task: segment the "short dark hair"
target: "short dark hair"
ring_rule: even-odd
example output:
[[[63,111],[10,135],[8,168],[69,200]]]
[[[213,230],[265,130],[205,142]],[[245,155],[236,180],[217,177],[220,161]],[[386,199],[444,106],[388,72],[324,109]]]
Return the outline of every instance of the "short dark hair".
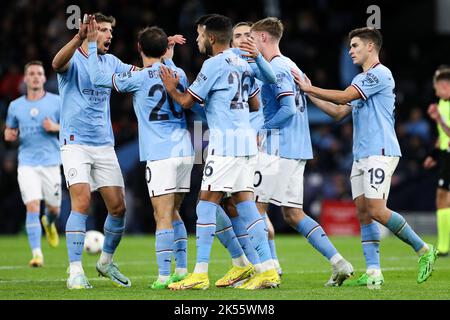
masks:
[[[94,12],[94,16],[97,23],[106,22],[111,23],[111,26],[114,27],[115,27],[116,23],[116,19],[112,16],[107,16],[104,14],[100,12],[96,12],[95,14]]]
[[[222,15],[213,15],[204,21],[205,28],[205,32],[211,34],[215,34],[217,42],[225,44],[229,44],[232,38],[232,24],[230,18]]]
[[[140,31],[138,37],[138,42],[140,46],[142,51],[147,57],[158,58],[163,56],[168,46],[168,39],[167,35],[164,30],[156,26],[147,27]]]
[[[275,17],[268,17],[254,23],[251,28],[252,30],[257,31],[263,31],[268,32],[271,36],[277,40],[280,40],[282,36],[284,31],[284,27],[283,24],[280,19],[279,19]]]
[[[218,16],[218,14],[205,14],[207,15],[203,15],[198,18],[195,22],[195,26],[204,25],[205,21],[210,18],[214,16]]]
[[[361,28],[357,28],[349,32],[348,39],[350,42],[352,38],[357,37],[364,41],[370,41],[374,43],[377,48],[378,51],[380,51],[382,46],[382,36],[379,30],[375,28],[371,27],[365,27]]]
[[[24,73],[26,73],[28,68],[29,67],[33,65],[37,65],[43,67],[44,69],[42,61],[38,60],[31,60],[33,61],[29,61],[26,65],[25,63],[24,69]]]

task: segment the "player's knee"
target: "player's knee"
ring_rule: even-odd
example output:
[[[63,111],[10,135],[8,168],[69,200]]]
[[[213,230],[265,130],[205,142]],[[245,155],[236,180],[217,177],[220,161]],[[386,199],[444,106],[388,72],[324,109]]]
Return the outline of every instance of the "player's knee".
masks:
[[[227,199],[227,201],[224,201],[223,206],[224,211],[230,216],[233,217],[239,216],[238,215],[236,208],[232,202],[231,199]]]
[[[126,205],[124,201],[119,201],[121,202],[117,202],[109,211],[109,215],[110,214],[115,217],[121,217],[125,215],[126,209]]]
[[[48,212],[53,215],[58,216],[60,212],[60,207],[48,206],[47,205]]]
[[[157,226],[162,227],[171,226],[172,224],[172,215],[170,214],[165,213],[161,212],[155,212],[154,215]]]
[[[40,210],[40,200],[33,200],[35,201],[31,201],[27,203],[26,204],[26,208],[27,212],[39,212]]]
[[[72,210],[77,211],[75,212],[85,213],[85,214],[89,211],[91,196],[90,191],[87,191],[87,192],[83,190],[82,192],[71,193],[71,198]]]
[[[357,208],[357,216],[360,224],[363,225],[369,224],[372,222],[372,218],[368,211],[364,208],[364,210],[362,210]]]
[[[260,213],[267,213],[268,208],[268,204],[266,203],[256,202],[256,204],[257,208]]]
[[[291,208],[285,208],[281,211],[283,212],[283,217],[286,223],[290,225],[291,227],[295,228],[304,215],[303,211],[301,209]]]
[[[380,221],[384,221],[385,219],[386,212],[385,208],[382,207],[378,205],[374,205],[369,203],[368,208],[368,214],[371,220],[368,222],[370,223],[372,219],[373,220]],[[367,220],[363,221],[366,222]]]

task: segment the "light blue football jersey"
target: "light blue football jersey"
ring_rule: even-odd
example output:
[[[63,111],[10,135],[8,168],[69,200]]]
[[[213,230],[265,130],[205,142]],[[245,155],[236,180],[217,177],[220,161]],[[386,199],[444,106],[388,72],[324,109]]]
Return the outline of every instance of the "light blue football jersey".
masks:
[[[92,84],[89,78],[88,67],[88,54],[80,47],[75,53],[70,61],[70,65],[67,71],[57,74],[59,92],[62,100],[61,119],[60,144],[76,144],[94,146],[114,146],[114,137],[111,123],[110,112],[110,100],[111,88],[97,87]],[[116,73],[128,72],[134,70],[134,66],[124,63],[112,54],[99,55],[100,68],[103,72]]]
[[[29,100],[23,96],[11,102],[7,112],[6,126],[10,128],[19,129],[19,147],[18,160],[19,166],[23,165],[30,166],[55,166],[61,163],[58,139],[58,133],[48,133],[43,126],[43,122],[47,117],[56,123],[60,123],[60,113],[61,101],[59,96],[48,92],[39,100]]]
[[[249,64],[230,48],[205,61],[195,81],[187,90],[199,103],[204,103],[209,130],[209,142],[208,153],[223,156],[245,156],[257,154],[256,133],[250,124],[248,100],[258,94],[259,90],[256,84],[253,71]]]
[[[371,67],[368,71],[359,74],[352,80],[352,86],[360,93],[361,99],[351,101],[353,121],[353,151],[354,159],[356,160],[374,155],[397,156],[401,156],[400,148],[395,131],[395,95],[394,91],[395,87],[395,83],[391,71],[386,67],[378,63]]]
[[[250,123],[253,129],[257,132],[259,131],[264,124],[264,120],[263,107],[261,96],[261,92],[259,92],[257,96],[258,96],[258,100],[260,101],[260,105],[258,111],[250,112]],[[261,88],[263,84],[263,82],[257,79],[256,78],[256,83],[259,88]]]
[[[94,54],[89,54],[89,71],[94,84],[104,87],[113,88],[119,92],[133,92],[133,102],[134,110],[138,120],[140,161],[159,160],[177,157],[193,156],[194,154],[189,131],[187,129],[185,114],[181,106],[174,102],[167,93],[159,76],[160,62],[139,71],[132,71],[121,73],[107,73],[100,70],[98,60]],[[183,91],[188,87],[188,80],[183,70],[177,67],[171,62],[170,68],[181,75],[178,90]],[[89,53],[96,52],[96,45],[89,43]]]
[[[284,56],[275,56],[270,63],[275,73],[277,80],[277,84],[263,84],[261,92],[265,125],[275,116],[280,109],[280,99],[289,96],[293,96],[292,102],[295,103],[295,114],[289,118],[278,128],[274,129],[268,128],[266,141],[263,147],[265,151],[269,154],[277,155],[283,158],[294,159],[312,159],[313,157],[309,126],[307,110],[307,104],[305,95],[295,83],[290,69],[295,69],[303,76],[302,72],[292,60]]]

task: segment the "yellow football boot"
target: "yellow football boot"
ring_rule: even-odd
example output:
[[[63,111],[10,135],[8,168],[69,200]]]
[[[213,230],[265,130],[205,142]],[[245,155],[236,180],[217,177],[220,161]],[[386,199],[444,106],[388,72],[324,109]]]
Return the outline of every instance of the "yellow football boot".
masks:
[[[215,287],[226,287],[231,286],[237,283],[238,282],[251,277],[255,271],[255,270],[252,264],[250,264],[244,267],[234,266],[223,276],[223,277],[216,281],[215,285],[217,286]]]
[[[200,290],[204,290],[208,289],[210,284],[209,281],[208,274],[206,273],[194,273],[190,274],[184,279],[180,281],[169,284],[168,288],[172,290],[186,290],[191,289]]]
[[[49,225],[47,219],[47,218],[44,214],[41,219],[42,224],[44,228],[47,240],[50,246],[56,248],[59,244],[59,236],[56,228],[55,223],[53,223]]]

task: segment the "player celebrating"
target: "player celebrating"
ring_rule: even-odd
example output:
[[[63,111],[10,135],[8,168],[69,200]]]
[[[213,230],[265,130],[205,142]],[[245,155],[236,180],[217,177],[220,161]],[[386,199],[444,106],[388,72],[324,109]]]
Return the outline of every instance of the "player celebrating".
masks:
[[[220,242],[229,253],[232,261],[232,267],[228,270],[226,274],[216,281],[215,285],[218,287],[225,287],[234,286],[248,278],[254,274],[255,269],[259,270],[260,263],[256,253],[249,241],[248,234],[245,228],[245,224],[238,216],[230,218],[225,211],[226,204],[231,204],[235,211],[234,205],[230,201],[226,201],[227,197],[231,198],[231,193],[226,193],[221,205],[217,206],[216,217],[216,235]],[[209,14],[199,17],[195,23],[198,35],[197,42],[199,42],[205,29],[205,22],[210,18],[219,15],[215,14]],[[206,120],[205,110],[198,104],[193,104],[195,105],[190,109],[198,114]],[[259,67],[255,67],[257,70]]]
[[[272,258],[279,274],[281,277],[282,271],[277,256],[275,242],[274,238],[275,234],[274,228],[267,214],[268,208],[268,203],[257,202],[256,205],[267,226],[269,243],[271,251]],[[235,25],[233,29],[233,35],[232,46],[235,47],[248,48],[249,44],[253,44],[253,40],[251,37],[251,26],[254,24],[250,22],[240,22]],[[250,122],[253,128],[258,132],[264,124],[263,106],[260,106],[258,111],[250,113]],[[258,152],[257,170],[255,173],[254,187],[258,187],[261,182],[262,184],[262,176],[266,174],[259,171],[259,167],[260,158],[266,155],[261,155],[261,151]],[[258,86],[262,86],[265,83],[257,79],[256,79]],[[262,102],[261,98],[258,99]]]
[[[97,56],[97,38],[98,34],[95,18],[88,27],[89,55],[89,69],[91,82],[97,86],[113,88],[119,92],[134,92],[134,107],[139,126],[140,159],[147,162],[146,171],[146,179],[156,221],[156,253],[159,272],[159,277],[150,287],[154,289],[165,289],[171,283],[182,280],[187,276],[186,255],[177,259],[180,254],[177,249],[175,253],[177,265],[184,261],[181,272],[178,267],[170,277],[171,261],[176,236],[174,231],[181,223],[185,231],[184,225],[178,212],[185,193],[190,191],[190,178],[193,165],[193,150],[183,109],[168,96],[159,77],[159,68],[168,49],[168,38],[164,31],[157,27],[146,28],[139,33],[138,40],[138,48],[143,64],[143,69],[137,72],[119,73],[101,72]],[[180,76],[181,80],[178,87],[182,92],[188,85],[184,71],[178,68],[172,68]]]
[[[44,91],[44,85],[46,81],[45,72],[41,61],[31,61],[24,66],[24,82],[26,86],[26,95],[12,101],[8,109],[4,136],[6,141],[15,141],[19,136],[18,171],[18,181],[23,201],[26,206],[26,230],[33,257],[29,263],[30,267],[43,267],[44,259],[41,247],[41,224],[39,220],[41,199],[45,201],[46,211],[41,220],[50,246],[55,248],[59,243],[59,238],[55,225],[55,221],[59,215],[61,203],[61,186],[60,159],[57,133],[59,129],[60,107],[60,96]]]
[[[354,161],[351,176],[352,195],[356,205],[361,225],[361,236],[363,249],[366,261],[367,272],[350,285],[357,285],[380,286],[384,281],[380,268],[379,244],[380,240],[380,233],[373,219],[384,225],[400,239],[412,247],[419,256],[419,270],[417,282],[421,283],[425,281],[431,276],[436,256],[436,249],[431,245],[425,243],[412,229],[400,214],[387,208],[387,200],[389,192],[391,178],[401,155],[400,149],[396,135],[394,125],[395,96],[394,92],[395,84],[391,71],[379,62],[379,54],[382,44],[382,37],[380,32],[373,28],[360,28],[349,32],[350,48],[349,52],[354,63],[362,67],[363,72],[356,76],[349,87],[342,91],[338,90],[327,90],[312,86],[308,78],[295,73],[296,82],[303,91],[307,93],[313,103],[328,114],[336,119],[342,119],[352,112],[354,136],[353,147]]]
[[[449,129],[450,123],[448,119],[450,118],[450,68],[443,68],[437,70],[434,77],[433,82],[436,94],[440,99],[438,104],[433,104],[429,106],[428,112],[431,118],[436,122],[439,135],[436,147],[430,156],[425,159],[424,166],[427,170],[438,164],[439,168],[439,175],[438,186],[436,195],[437,217],[437,225],[438,239],[437,246],[438,256],[447,256],[449,252],[450,220],[450,155],[449,150],[450,138],[449,140],[450,133]]]
[[[112,36],[112,28],[115,24],[115,18],[98,13],[91,16],[85,16],[78,32],[55,56],[52,64],[54,69],[58,74],[58,86],[62,98],[60,143],[63,167],[71,199],[71,212],[66,225],[66,240],[70,264],[67,285],[68,289],[88,289],[92,287],[84,274],[81,261],[91,194],[91,190],[99,190],[109,212],[104,225],[105,240],[102,252],[96,268],[100,275],[111,279],[114,285],[122,287],[131,287],[131,281],[121,273],[112,259],[115,251],[121,239],[125,226],[124,182],[114,149],[114,138],[110,119],[109,102],[111,90],[94,86],[89,79],[87,53],[88,48],[87,31],[89,20],[95,16],[99,29],[98,42],[98,53],[101,66],[104,72],[126,72],[134,70],[134,66],[122,63],[116,56],[107,53],[111,44]]]
[[[232,268],[222,277],[216,281],[215,286],[220,287],[237,286],[248,278],[252,276],[254,272],[261,273],[261,265],[258,255],[251,244],[244,222],[238,215],[231,197],[231,193],[227,192],[220,206],[217,207],[216,218],[216,235],[222,244],[228,251],[232,259]],[[255,73],[255,77],[261,81],[271,83],[275,83],[276,79],[270,64],[265,60],[252,43],[248,43],[245,47],[246,53],[237,48],[234,49],[234,52],[247,60]],[[198,42],[205,28],[204,21],[218,14],[208,14],[197,19],[196,24],[198,36],[197,40]],[[203,108],[196,107],[195,112],[204,112]]]
[[[294,69],[301,74],[298,67],[288,58],[282,55],[279,48],[279,43],[283,33],[283,24],[278,18],[269,17],[255,23],[251,28],[251,34],[264,57],[270,62],[277,78],[277,83],[273,85],[263,85],[261,93],[264,104],[264,115],[265,121],[261,132],[267,136],[264,146],[267,154],[261,153],[266,156],[258,163],[259,171],[272,173],[261,176],[261,181],[255,191],[259,203],[272,203],[281,207],[285,221],[293,228],[303,235],[313,247],[321,253],[331,262],[333,272],[326,286],[336,286],[340,285],[353,274],[353,266],[341,256],[328,238],[320,225],[302,211],[303,195],[303,178],[304,168],[307,160],[312,158],[312,151],[308,120],[306,109],[306,99],[304,95],[295,84],[290,70]]]
[[[200,195],[200,200],[197,206],[197,262],[193,273],[184,280],[169,285],[170,289],[178,290],[191,289],[205,289],[209,288],[208,267],[211,248],[216,228],[216,211],[225,191],[231,192],[239,215],[244,219],[253,245],[259,254],[263,272],[257,275],[259,281],[252,289],[278,286],[279,278],[273,265],[264,225],[253,200],[252,184],[256,151],[256,136],[250,125],[248,107],[257,109],[259,104],[256,96],[258,92],[254,82],[254,73],[248,64],[230,49],[231,33],[232,26],[229,18],[218,15],[205,20],[204,30],[197,39],[200,51],[213,57],[205,61],[195,82],[183,94],[175,89],[179,77],[174,78],[172,72],[166,68],[161,67],[161,78],[170,96],[184,108],[189,108],[197,101],[204,104],[210,132],[210,140]]]

